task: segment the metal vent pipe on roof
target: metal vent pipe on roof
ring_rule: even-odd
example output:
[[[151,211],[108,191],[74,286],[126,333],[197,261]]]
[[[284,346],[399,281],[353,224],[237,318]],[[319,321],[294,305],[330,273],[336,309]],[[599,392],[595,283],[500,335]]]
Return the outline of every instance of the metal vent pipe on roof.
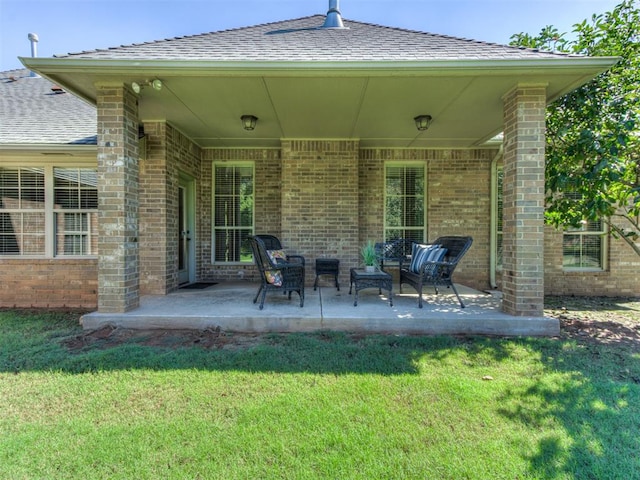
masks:
[[[37,44],[39,40],[39,38],[37,34],[33,33],[28,33],[28,38],[31,43],[31,57],[36,59],[37,55]],[[38,76],[35,72],[31,71],[30,72],[30,76],[33,77],[38,77]]]
[[[322,28],[345,28],[342,19],[341,14],[339,10],[339,0],[329,0],[329,9],[327,13],[325,21]]]

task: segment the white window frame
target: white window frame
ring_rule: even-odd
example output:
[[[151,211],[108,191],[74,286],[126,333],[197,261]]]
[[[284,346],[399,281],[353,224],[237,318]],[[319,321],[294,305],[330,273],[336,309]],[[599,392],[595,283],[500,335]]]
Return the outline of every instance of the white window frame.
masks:
[[[566,228],[563,230],[562,245],[562,266],[564,271],[571,272],[601,272],[606,271],[608,260],[608,231],[607,222],[600,220],[600,230],[586,230],[590,222],[584,222],[582,228]],[[580,239],[580,257],[584,257],[582,246],[587,238],[592,237],[600,237],[600,266],[579,266],[565,265],[565,240],[570,236],[576,237]]]
[[[426,162],[408,161],[393,161],[389,162],[385,162],[383,179],[384,185],[384,202],[383,225],[383,240],[388,241],[396,238],[388,238],[387,233],[390,230],[398,229],[406,231],[412,230],[421,232],[422,241],[427,242],[427,184],[428,184]],[[421,168],[423,172],[424,184],[424,188],[422,193],[423,203],[422,207],[424,215],[422,220],[423,225],[419,227],[395,226],[391,226],[387,224],[387,213],[388,197],[389,193],[387,189],[387,172],[389,167],[394,168]],[[406,197],[406,193],[402,196]]]
[[[255,231],[255,213],[256,207],[255,203],[256,197],[255,193],[256,185],[255,162],[251,161],[214,161],[212,164],[212,201],[211,205],[212,209],[211,242],[212,247],[211,252],[211,264],[216,265],[246,265],[254,263],[251,255],[244,261],[224,261],[216,260],[216,231],[231,227],[233,229],[242,230],[249,229],[252,236]],[[224,226],[216,227],[216,171],[216,167],[251,168],[253,189],[251,193],[254,201],[253,203],[252,222],[251,226]],[[238,248],[243,249],[241,244]]]
[[[97,251],[79,255],[56,254],[56,213],[98,213],[98,209],[56,209],[54,203],[54,168],[76,169],[80,168],[97,170],[96,161],[80,160],[72,162],[66,161],[44,162],[39,158],[26,158],[19,162],[13,161],[3,161],[1,166],[11,169],[18,169],[39,168],[43,170],[45,186],[44,193],[44,254],[0,254],[0,258],[9,259],[41,259],[45,258],[52,259],[78,259],[97,258]]]

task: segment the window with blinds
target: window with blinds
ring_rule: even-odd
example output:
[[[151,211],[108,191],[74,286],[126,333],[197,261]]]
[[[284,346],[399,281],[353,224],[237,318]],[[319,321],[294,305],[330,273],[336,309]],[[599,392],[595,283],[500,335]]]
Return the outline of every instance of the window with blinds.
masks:
[[[97,255],[97,177],[95,168],[59,168],[46,166],[44,167],[0,167],[0,255],[21,256]]]
[[[56,255],[91,255],[97,253],[98,206],[97,189],[97,174],[95,169],[77,168],[54,168],[54,203]]]
[[[568,270],[576,269],[581,270],[603,270],[605,267],[605,254],[606,232],[604,222],[600,221],[583,221],[580,227],[576,228],[569,228],[565,229],[563,237],[563,267]]]
[[[384,226],[384,242],[400,238],[410,239],[422,244],[425,239],[426,216],[425,199],[425,166],[421,164],[397,164],[391,163],[385,165],[385,203]]]
[[[45,176],[43,168],[7,168],[1,167],[0,175],[0,254],[16,256],[27,255],[45,255]]]
[[[241,162],[239,163],[214,163],[213,172],[214,176],[213,225],[213,259],[215,263],[252,263],[252,256],[250,246],[247,240],[254,230],[254,163]]]

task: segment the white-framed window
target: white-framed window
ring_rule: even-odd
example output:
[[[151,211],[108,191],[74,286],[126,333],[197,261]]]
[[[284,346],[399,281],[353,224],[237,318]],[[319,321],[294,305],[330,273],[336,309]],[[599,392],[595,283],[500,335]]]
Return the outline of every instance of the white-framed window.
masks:
[[[38,166],[0,166],[0,256],[32,256],[39,257],[92,256],[97,255],[98,204],[97,197],[97,169],[93,167],[64,166],[60,167],[50,165]]]
[[[497,166],[496,173],[496,217],[495,221],[496,229],[495,236],[496,234],[495,249],[496,269],[501,271],[503,264],[503,166]]]
[[[213,170],[213,263],[251,263],[253,260],[250,246],[247,241],[248,237],[254,233],[254,172],[255,168],[253,162],[214,162]]]
[[[390,162],[385,164],[385,202],[384,225],[384,241],[402,238],[410,239],[420,243],[425,242],[426,220],[426,170],[424,164],[407,162],[403,163]]]
[[[563,263],[564,270],[601,271],[606,268],[606,254],[607,234],[605,222],[599,221],[583,221],[579,227],[575,228],[566,228],[563,233],[563,243],[562,247]]]

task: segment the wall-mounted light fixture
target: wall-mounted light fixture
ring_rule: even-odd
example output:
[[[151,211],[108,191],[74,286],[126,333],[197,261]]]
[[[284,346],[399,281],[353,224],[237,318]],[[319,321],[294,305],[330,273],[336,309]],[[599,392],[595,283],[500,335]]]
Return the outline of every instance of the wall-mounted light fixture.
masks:
[[[433,120],[433,118],[429,115],[419,115],[414,118],[415,123],[417,130],[422,131],[426,131],[429,127]]]
[[[256,116],[252,115],[242,115],[241,118],[242,124],[244,129],[248,131],[251,131],[255,129],[258,119]]]
[[[159,91],[161,90],[163,85],[161,79],[155,79],[151,81],[149,80],[141,83],[133,82],[131,83],[131,87],[133,91],[138,95],[142,89],[150,85],[154,90]]]

